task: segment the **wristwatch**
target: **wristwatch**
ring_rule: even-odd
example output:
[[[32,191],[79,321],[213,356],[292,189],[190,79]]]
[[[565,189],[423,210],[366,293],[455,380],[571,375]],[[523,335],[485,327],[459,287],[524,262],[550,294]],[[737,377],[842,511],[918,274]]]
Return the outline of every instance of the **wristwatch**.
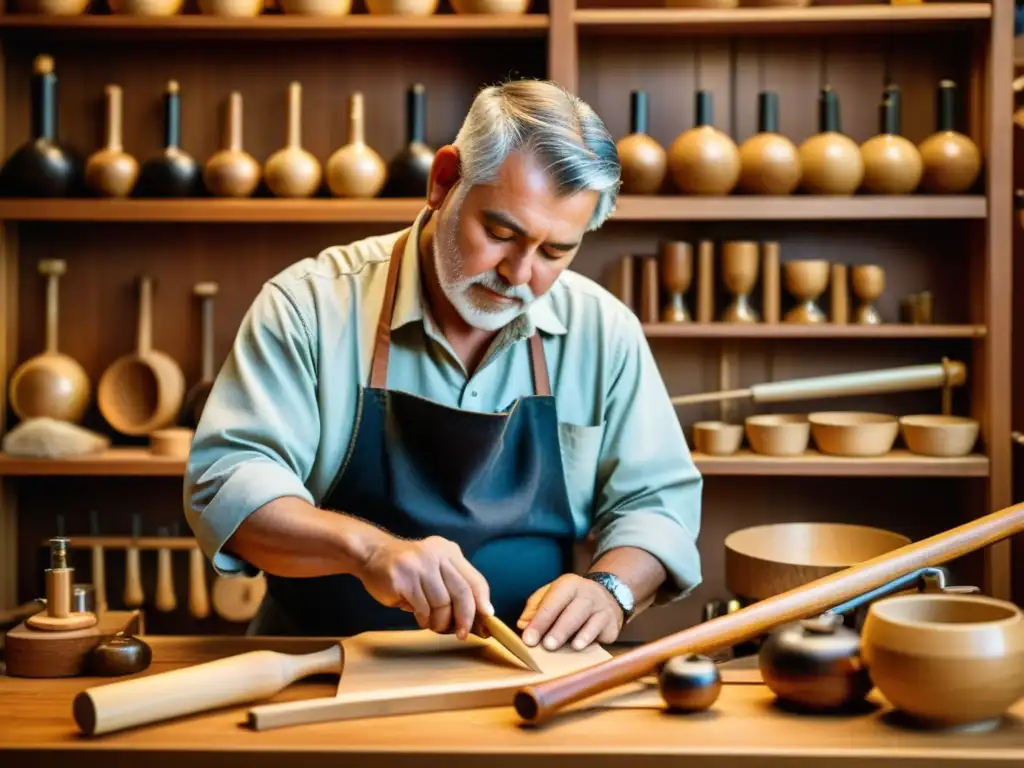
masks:
[[[623,612],[624,622],[628,622],[632,615],[634,608],[634,596],[632,590],[619,577],[609,572],[598,571],[586,574],[585,578],[595,581],[607,589],[619,605]]]

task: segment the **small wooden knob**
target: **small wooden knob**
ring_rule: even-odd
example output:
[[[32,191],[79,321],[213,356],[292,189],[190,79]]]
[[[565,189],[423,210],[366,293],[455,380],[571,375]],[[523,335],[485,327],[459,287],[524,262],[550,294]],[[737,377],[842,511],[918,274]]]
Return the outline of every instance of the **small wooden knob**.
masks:
[[[195,284],[193,289],[194,295],[201,297],[209,297],[216,296],[219,291],[219,285],[215,282],[202,282]]]
[[[50,74],[54,72],[55,66],[54,60],[52,56],[45,54],[40,54],[34,59],[33,66],[34,73],[38,75]]]
[[[63,276],[66,272],[66,261],[61,259],[40,259],[37,266],[40,274],[47,276]]]

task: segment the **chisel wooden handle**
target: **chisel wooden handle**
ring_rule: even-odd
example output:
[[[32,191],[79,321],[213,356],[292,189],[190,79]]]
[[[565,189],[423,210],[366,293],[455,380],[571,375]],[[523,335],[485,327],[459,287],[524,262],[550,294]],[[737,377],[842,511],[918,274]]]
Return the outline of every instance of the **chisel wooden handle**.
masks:
[[[189,611],[194,618],[201,619],[207,617],[210,612],[210,604],[206,578],[205,561],[203,553],[198,546],[190,550],[189,557],[190,574],[189,583]]]
[[[339,642],[319,652],[297,655],[265,650],[248,652],[188,667],[151,675],[145,675],[84,690],[74,698],[72,715],[84,735],[98,735],[222,707],[240,704],[272,696],[296,680],[314,674],[341,673],[344,662],[343,647]]]

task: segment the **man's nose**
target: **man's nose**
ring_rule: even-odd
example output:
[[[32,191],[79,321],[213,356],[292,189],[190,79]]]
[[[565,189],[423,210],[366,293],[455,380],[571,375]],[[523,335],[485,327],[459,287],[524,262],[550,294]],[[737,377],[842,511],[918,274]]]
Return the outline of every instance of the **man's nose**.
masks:
[[[512,285],[516,286],[529,284],[532,278],[532,268],[535,251],[531,248],[514,257],[506,258],[499,266],[498,271],[500,275]]]

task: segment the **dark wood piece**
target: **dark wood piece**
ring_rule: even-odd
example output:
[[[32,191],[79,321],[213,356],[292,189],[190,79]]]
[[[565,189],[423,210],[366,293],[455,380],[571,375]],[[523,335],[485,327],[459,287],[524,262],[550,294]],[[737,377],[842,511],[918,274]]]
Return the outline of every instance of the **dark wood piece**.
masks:
[[[19,677],[45,678],[75,676],[89,673],[90,653],[102,642],[120,633],[131,635],[141,632],[141,614],[137,611],[110,611],[99,616],[98,623],[86,629],[58,632],[35,630],[22,623],[7,633],[5,650],[7,674]]]
[[[181,102],[180,87],[177,80],[170,80],[167,84],[164,97],[164,148],[160,153],[146,161],[142,166],[135,191],[140,197],[168,198],[197,196],[201,191],[202,169],[193,157],[183,149],[181,138]]]
[[[408,89],[406,99],[407,145],[389,161],[387,169],[387,180],[381,193],[381,197],[422,197],[426,194],[429,175],[432,166],[435,150],[426,144],[426,87],[421,83],[416,83]]]

